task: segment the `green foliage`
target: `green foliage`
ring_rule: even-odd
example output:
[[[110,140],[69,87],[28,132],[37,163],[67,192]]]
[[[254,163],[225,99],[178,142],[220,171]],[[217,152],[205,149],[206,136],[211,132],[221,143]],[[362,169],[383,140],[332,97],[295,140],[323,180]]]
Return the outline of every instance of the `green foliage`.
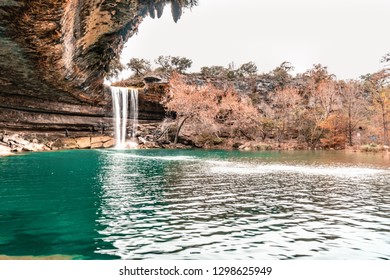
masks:
[[[121,63],[119,57],[115,57],[117,58],[112,59],[110,63],[109,68],[107,75],[108,78],[117,78],[121,71],[122,71],[125,69],[124,65]]]
[[[174,56],[164,56],[160,55],[155,61],[155,63],[160,66],[159,67],[158,69],[162,72],[167,73],[171,73],[175,71],[179,73],[183,73],[192,66],[192,60],[184,57]]]
[[[229,63],[228,67],[226,68],[222,66],[218,66],[202,67],[201,70],[201,74],[206,77],[223,78],[227,78],[231,80],[232,80],[238,77],[252,77],[256,75],[257,73],[257,67],[255,63],[251,61],[241,65],[238,69],[235,69],[235,65],[234,62]]]
[[[226,75],[227,69],[222,66],[212,66],[210,67],[202,67],[201,70],[201,74],[206,77],[222,77]]]
[[[283,88],[290,84],[292,80],[292,75],[291,77],[290,71],[293,71],[294,69],[290,62],[283,62],[283,63],[270,72],[270,74],[273,78],[275,87],[279,88]]]
[[[256,75],[258,70],[256,65],[254,62],[250,61],[250,62],[245,63],[241,65],[237,71],[238,76],[248,77],[250,76],[254,76]]]
[[[184,57],[180,57],[176,56],[171,58],[171,63],[174,70],[180,73],[183,73],[192,66],[192,60]]]
[[[145,74],[150,71],[151,71],[151,64],[149,60],[137,58],[131,58],[129,62],[128,64],[127,62],[127,67],[134,72],[136,76],[141,76]]]
[[[382,57],[383,68],[375,73],[364,75],[360,81],[338,81],[333,74],[329,73],[327,67],[317,64],[302,74],[292,75],[294,68],[289,62],[284,62],[268,73],[259,74],[256,64],[250,61],[237,67],[233,62],[226,67],[217,65],[201,67],[202,78],[196,75],[184,76],[187,81],[176,84],[176,96],[182,91],[187,93],[180,102],[169,109],[176,112],[180,120],[178,132],[183,123],[201,123],[200,130],[210,129],[212,135],[217,136],[217,141],[208,141],[217,145],[220,137],[236,137],[250,140],[259,138],[270,139],[279,143],[292,140],[311,148],[343,148],[347,142],[351,147],[355,143],[363,143],[373,135],[378,135],[378,142],[385,145],[389,143],[390,135],[390,71],[387,65],[390,61],[390,53]],[[191,67],[193,60],[178,56],[161,56],[155,60],[159,71],[169,76],[174,72],[183,73]],[[126,65],[138,75],[142,75],[151,70],[150,60],[134,58]],[[122,67],[117,59],[112,62],[114,76]],[[236,94],[228,93],[229,84],[237,89]],[[204,102],[210,92],[218,93],[208,101]],[[195,117],[199,106],[209,109],[198,112],[201,117]],[[201,89],[211,81],[206,90]],[[202,97],[194,92],[202,92]],[[180,111],[189,109],[186,114]],[[195,87],[188,87],[191,83]]]
[[[329,73],[326,66],[322,66],[321,64],[314,64],[312,69],[310,69],[303,75],[305,75],[313,80],[315,85],[319,85],[321,82],[328,81],[332,80],[334,77],[334,75]]]

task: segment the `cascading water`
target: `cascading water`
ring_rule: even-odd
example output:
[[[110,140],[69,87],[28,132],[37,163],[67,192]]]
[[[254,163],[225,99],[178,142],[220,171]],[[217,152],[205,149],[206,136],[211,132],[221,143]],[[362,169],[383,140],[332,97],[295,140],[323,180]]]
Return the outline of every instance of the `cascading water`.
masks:
[[[122,87],[111,87],[112,101],[113,105],[114,123],[114,129],[116,144],[116,148],[124,148],[127,146],[126,144],[128,111],[128,101],[129,89]],[[138,122],[138,89],[130,89],[130,119],[132,123],[131,137],[132,143],[135,143],[135,139]],[[135,145],[130,143],[130,147]]]
[[[130,101],[131,106],[130,113],[130,119],[132,122],[131,140],[132,140],[134,143],[138,125],[138,90],[136,89],[130,89]]]

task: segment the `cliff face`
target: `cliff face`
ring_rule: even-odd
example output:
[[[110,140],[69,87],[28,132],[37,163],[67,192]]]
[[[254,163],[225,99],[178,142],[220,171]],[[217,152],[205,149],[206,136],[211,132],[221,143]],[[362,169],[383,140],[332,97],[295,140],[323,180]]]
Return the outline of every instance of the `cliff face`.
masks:
[[[166,2],[172,2],[172,9],[176,11],[175,21],[180,17],[181,7],[194,1],[164,0],[19,0],[1,0],[0,5],[0,129],[60,130],[65,129],[88,130],[108,120],[103,117],[109,117],[111,110],[109,91],[103,87],[103,81],[112,61],[118,58],[124,44],[136,31],[144,16],[148,14],[160,16]]]

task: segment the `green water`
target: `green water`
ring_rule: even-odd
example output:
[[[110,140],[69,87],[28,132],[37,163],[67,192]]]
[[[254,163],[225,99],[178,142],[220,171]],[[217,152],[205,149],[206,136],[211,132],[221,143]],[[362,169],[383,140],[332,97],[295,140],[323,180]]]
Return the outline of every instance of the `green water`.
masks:
[[[63,255],[78,259],[312,259],[390,259],[390,160],[388,155],[361,154],[340,152],[262,152],[256,153],[229,151],[121,150],[81,150],[29,154],[0,158],[0,256],[40,256]]]

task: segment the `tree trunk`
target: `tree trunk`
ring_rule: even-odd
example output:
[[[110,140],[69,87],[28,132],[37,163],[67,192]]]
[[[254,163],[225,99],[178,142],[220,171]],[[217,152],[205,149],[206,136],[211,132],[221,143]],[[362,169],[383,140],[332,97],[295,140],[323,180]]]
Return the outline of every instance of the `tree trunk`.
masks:
[[[381,107],[383,130],[383,144],[386,145],[388,144],[388,140],[387,137],[388,131],[386,117],[387,117],[386,113],[386,109],[384,101],[380,103]]]
[[[384,145],[387,145],[388,144],[388,140],[387,137],[388,139],[387,133],[388,135],[388,131],[386,119],[386,114],[384,110],[382,116],[383,124],[383,128],[384,138],[383,136],[384,141]]]
[[[353,146],[352,135],[352,124],[350,119],[349,118],[348,125],[348,134],[349,146]]]
[[[177,129],[175,136],[174,143],[176,145],[178,140],[178,136],[182,127],[184,123],[190,116],[185,116],[187,117],[184,117]]]

